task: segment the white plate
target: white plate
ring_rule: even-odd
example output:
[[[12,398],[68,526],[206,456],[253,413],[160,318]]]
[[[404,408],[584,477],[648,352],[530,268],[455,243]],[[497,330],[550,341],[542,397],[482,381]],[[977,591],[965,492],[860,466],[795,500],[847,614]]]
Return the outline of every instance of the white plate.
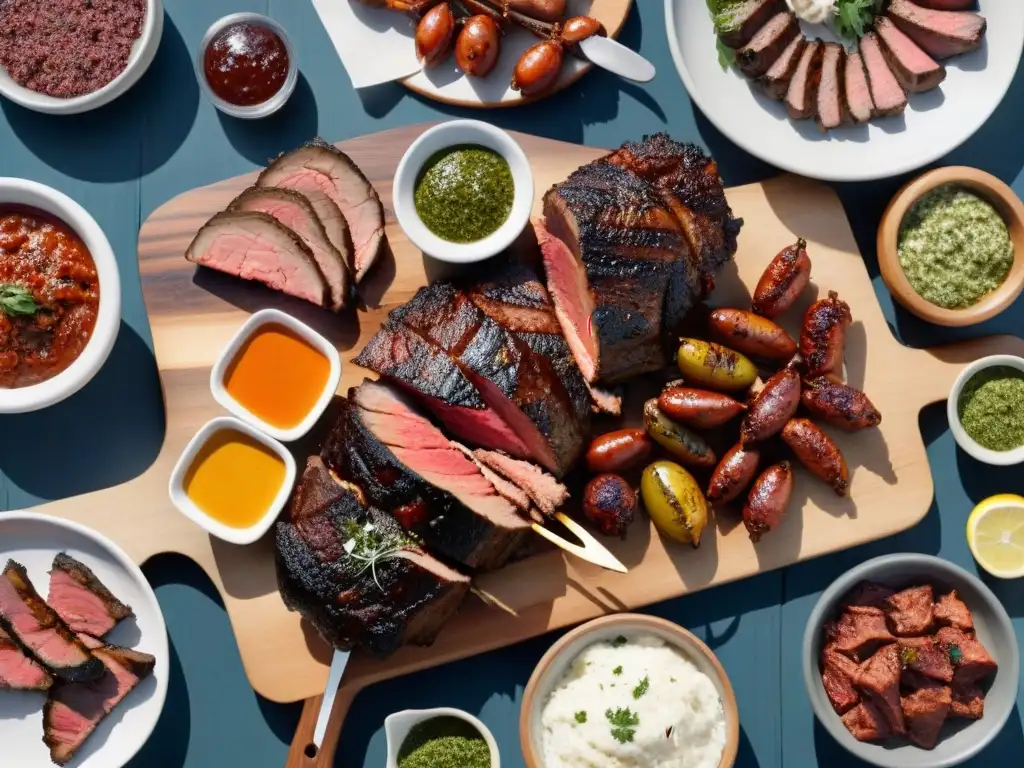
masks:
[[[705,0],[665,0],[667,32],[675,64],[693,101],[722,133],[748,152],[780,168],[810,177],[834,181],[859,181],[890,177],[911,171],[943,157],[973,135],[995,111],[1013,80],[1024,46],[1024,3],[1019,0],[980,0],[980,12],[989,20],[985,43],[978,51],[944,61],[949,75],[939,89],[925,94],[911,94],[905,116],[875,120],[866,126],[851,126],[822,135],[814,121],[790,121],[782,104],[766,97],[733,66],[723,71],[718,62],[714,31]],[[810,36],[831,37],[823,26],[805,26]]]
[[[88,566],[115,596],[132,607],[136,617],[124,620],[106,637],[105,641],[151,654],[157,658],[153,674],[128,695],[100,725],[69,764],[70,768],[121,768],[141,749],[155,728],[165,701],[168,681],[169,652],[166,628],[155,594],[139,568],[110,540],[78,524],[30,512],[8,512],[0,514],[0,569],[10,557],[25,566],[36,589],[44,596],[48,593],[50,569],[54,555],[63,551]],[[43,729],[42,709],[46,699],[45,693],[0,691],[0,765],[21,768],[52,768],[48,748],[42,743]]]

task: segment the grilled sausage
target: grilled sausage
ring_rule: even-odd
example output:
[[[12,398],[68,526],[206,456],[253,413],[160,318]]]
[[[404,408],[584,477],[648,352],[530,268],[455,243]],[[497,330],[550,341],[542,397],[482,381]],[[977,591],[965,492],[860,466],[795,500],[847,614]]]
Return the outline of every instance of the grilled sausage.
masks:
[[[602,534],[625,538],[627,528],[634,520],[638,504],[636,493],[623,477],[613,474],[602,474],[593,478],[584,489],[582,502],[583,510],[588,519],[596,525]]]
[[[705,390],[679,386],[673,386],[663,390],[658,399],[658,406],[665,415],[688,426],[700,429],[708,429],[723,425],[747,409],[744,404],[726,395]]]
[[[614,431],[597,437],[590,445],[586,454],[586,465],[591,472],[598,473],[621,472],[646,464],[654,451],[655,443],[643,428],[633,428]]]
[[[801,400],[805,408],[813,415],[830,424],[851,432],[876,426],[881,422],[882,416],[864,392],[826,376],[822,376],[805,380]]]
[[[841,374],[843,362],[846,332],[853,319],[849,305],[840,299],[837,292],[830,291],[828,297],[817,301],[809,307],[805,315],[800,336],[800,353],[805,362],[808,377],[812,378],[828,374]]]
[[[782,431],[781,437],[806,469],[833,487],[836,493],[841,496],[847,495],[849,478],[848,467],[840,450],[833,440],[819,427],[808,419],[797,418],[789,420]]]
[[[535,19],[547,22],[556,22],[563,18],[566,10],[566,0],[507,0],[506,4],[508,8]]]
[[[415,43],[417,56],[423,61],[425,67],[435,66],[447,56],[451,49],[456,26],[455,19],[450,3],[442,2],[423,15],[417,26],[415,34]]]
[[[807,253],[805,240],[801,238],[793,245],[789,246],[776,255],[759,280],[753,296],[752,309],[757,314],[770,319],[777,317],[790,308],[809,282],[811,269],[811,262]]]
[[[789,361],[797,352],[797,344],[787,332],[773,321],[747,310],[728,308],[717,308],[710,313],[708,319],[708,329],[713,340],[732,348],[748,356],[773,361]]]
[[[759,451],[755,448],[745,449],[738,443],[725,454],[712,474],[706,496],[711,503],[727,503],[738,497],[750,484],[755,477],[760,459]]]
[[[751,540],[755,543],[766,533],[777,527],[783,518],[793,490],[793,476],[789,462],[785,461],[767,468],[755,481],[743,510],[743,521]]]
[[[799,374],[794,370],[783,369],[770,378],[751,404],[741,426],[741,441],[744,446],[763,441],[779,433],[783,428],[788,420],[792,418],[800,404],[801,383]]]

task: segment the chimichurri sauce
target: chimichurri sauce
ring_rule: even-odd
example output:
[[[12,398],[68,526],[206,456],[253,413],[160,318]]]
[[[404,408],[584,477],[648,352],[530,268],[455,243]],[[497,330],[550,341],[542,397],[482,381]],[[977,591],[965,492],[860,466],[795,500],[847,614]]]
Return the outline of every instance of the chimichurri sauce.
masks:
[[[416,209],[425,226],[436,236],[453,243],[469,243],[481,240],[498,230],[510,215],[514,196],[514,183],[509,165],[500,154],[490,149],[474,145],[461,145],[444,149],[433,155],[424,166],[416,183],[414,197]]]

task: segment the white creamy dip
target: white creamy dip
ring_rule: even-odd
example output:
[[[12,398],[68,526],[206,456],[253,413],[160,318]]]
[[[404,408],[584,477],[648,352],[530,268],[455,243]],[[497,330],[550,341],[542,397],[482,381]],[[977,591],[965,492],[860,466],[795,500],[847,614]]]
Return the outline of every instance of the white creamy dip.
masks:
[[[543,704],[541,718],[544,768],[718,768],[726,739],[724,710],[715,683],[677,649],[654,635],[646,634],[590,645],[573,661]]]
[[[787,0],[788,7],[801,19],[810,23],[819,24],[823,23],[833,16],[835,8],[835,4],[834,0]]]

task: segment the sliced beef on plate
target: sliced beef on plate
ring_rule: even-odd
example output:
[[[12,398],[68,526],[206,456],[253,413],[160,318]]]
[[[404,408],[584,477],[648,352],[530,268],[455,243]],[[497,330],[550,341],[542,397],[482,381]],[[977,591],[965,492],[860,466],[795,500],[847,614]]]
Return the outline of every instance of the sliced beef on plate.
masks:
[[[729,8],[728,30],[720,34],[723,44],[733,48],[739,48],[747,44],[768,20],[785,8],[784,0],[746,0]]]
[[[790,81],[799,66],[807,42],[803,35],[799,35],[790,42],[763,76],[756,81],[772,99],[783,100],[787,93]]]
[[[281,155],[262,172],[257,180],[257,186],[282,187],[295,190],[307,196],[320,216],[339,252],[346,253],[346,245],[332,208],[325,203],[330,202],[337,208],[346,223],[351,240],[354,259],[352,270],[357,283],[362,280],[379,256],[384,241],[384,213],[382,204],[372,185],[355,163],[342,151],[318,138],[299,148]]]
[[[854,680],[855,685],[870,696],[871,700],[884,714],[892,731],[902,735],[906,730],[901,704],[899,687],[901,674],[901,664],[899,650],[896,644],[890,644],[883,647],[875,653],[859,668]]]
[[[838,620],[826,625],[826,634],[835,645],[835,649],[859,661],[867,658],[880,643],[892,643],[894,639],[886,625],[885,616],[882,610],[874,607],[849,605],[845,607]]]
[[[86,634],[99,639],[112,630],[118,622],[133,615],[132,608],[118,600],[87,566],[64,553],[59,553],[54,559],[50,573],[50,583],[47,602],[73,632]]]
[[[54,611],[41,598],[30,581],[25,568],[10,559],[0,579],[0,628],[48,672],[55,677],[71,682],[95,680],[103,674],[103,665],[82,643]]]
[[[273,289],[305,300],[320,306],[330,306],[330,289],[308,246],[295,233],[267,214],[255,212],[225,211],[215,215],[199,231],[186,252],[186,259],[200,265],[245,279],[258,281]]]
[[[473,455],[483,464],[504,477],[522,489],[545,515],[553,515],[569,498],[568,489],[554,478],[532,463],[515,459],[498,452],[482,450],[476,450]]]
[[[824,646],[820,664],[823,686],[830,701],[837,714],[842,715],[858,704],[861,698],[854,685],[853,681],[858,669],[857,663],[836,649],[833,643],[829,643]]]
[[[821,76],[821,67],[824,51],[824,43],[818,39],[807,42],[795,71],[790,79],[785,99],[788,114],[794,119],[809,119],[815,115],[817,107],[817,94]]]
[[[907,93],[919,93],[932,90],[942,83],[946,76],[946,69],[923,50],[909,37],[898,28],[892,20],[887,17],[881,16],[875,20],[875,30],[879,37],[884,55],[901,86]]]
[[[529,516],[537,522],[543,522],[543,517],[535,510],[532,499],[522,488],[491,469],[478,458],[472,449],[453,441],[452,445],[477,465],[477,466],[483,476],[492,483],[499,494],[507,500],[521,512]]]
[[[53,678],[35,661],[25,654],[4,630],[0,627],[0,689],[17,690],[47,690],[53,683]]]
[[[875,108],[872,98],[862,56],[858,50],[847,54],[844,70],[844,95],[846,112],[854,122],[859,124],[868,122],[872,118]]]
[[[869,700],[867,698],[855,707],[847,712],[842,717],[842,722],[855,738],[860,741],[877,741],[887,738],[891,731],[887,718],[877,706]]]
[[[870,32],[862,37],[859,44],[867,75],[876,116],[889,116],[901,114],[905,109],[908,102],[906,94],[893,73],[883,53],[881,43],[876,33]]]
[[[916,4],[925,8],[951,11],[956,10],[970,10],[976,7],[977,0],[915,0]]]
[[[953,679],[954,671],[946,652],[932,636],[898,638],[900,657],[905,670],[911,670],[932,679],[949,684]]]
[[[101,664],[102,676],[92,682],[57,682],[51,690],[43,711],[44,743],[49,747],[51,760],[58,765],[68,764],[104,718],[109,715],[140,682],[151,675],[155,665],[155,658],[148,654],[114,646],[104,645],[93,650]]]
[[[933,749],[937,743],[940,732],[951,707],[952,699],[950,686],[932,682],[919,688],[908,695],[901,698],[901,706],[908,728],[910,740],[922,749]]]
[[[449,440],[419,412],[411,399],[392,386],[379,382],[365,382],[352,390],[320,453],[328,467],[351,479],[363,489],[372,504],[392,513],[405,529],[419,536],[429,549],[472,568],[496,568],[503,564],[524,541],[530,529],[511,503],[502,497],[472,462],[450,444]]]
[[[770,18],[746,45],[737,51],[737,60],[740,70],[749,77],[759,77],[765,74],[794,40],[801,35],[799,23],[794,13],[783,11]]]
[[[229,210],[260,212],[269,215],[298,235],[308,247],[330,288],[330,306],[335,312],[347,304],[349,297],[351,280],[346,256],[341,253],[330,240],[324,226],[310,202],[304,195],[289,189],[273,187],[251,187],[240,194],[229,206]]]
[[[825,43],[817,99],[816,117],[819,126],[824,132],[841,126],[845,118],[845,99],[844,92],[846,55],[844,46],[838,43]]]
[[[889,626],[894,634],[902,636],[919,636],[930,630],[934,622],[933,613],[933,589],[930,584],[905,589],[889,597],[885,605]]]
[[[972,11],[950,11],[925,8],[908,0],[892,0],[887,12],[890,19],[932,57],[942,59],[975,50],[981,45],[987,26],[987,19]]]
[[[959,597],[956,590],[952,591],[940,597],[932,609],[936,622],[942,625],[952,626],[965,632],[972,631],[974,627],[973,618],[970,611],[966,605]]]
[[[430,645],[445,622],[454,615],[468,591],[469,578],[441,562],[406,537],[394,517],[366,505],[358,488],[335,478],[319,457],[310,457],[290,504],[287,517],[276,524],[275,534],[277,579],[284,604],[304,617],[337,649],[363,648],[377,655],[387,655],[407,643]]]

